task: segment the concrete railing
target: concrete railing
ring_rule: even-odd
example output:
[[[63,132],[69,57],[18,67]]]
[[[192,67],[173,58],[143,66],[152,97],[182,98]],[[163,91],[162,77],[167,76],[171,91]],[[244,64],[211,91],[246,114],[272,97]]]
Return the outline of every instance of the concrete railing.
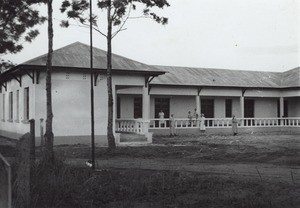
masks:
[[[148,133],[148,131],[149,121],[140,119],[116,119],[116,132],[121,133],[132,133],[143,134]]]
[[[286,118],[237,118],[238,122],[238,126],[247,127],[300,127],[300,117],[288,117]],[[207,128],[231,128],[232,124],[231,118],[206,118],[204,122],[205,122],[206,129]],[[179,129],[188,128],[199,128],[200,124],[199,118],[198,120],[194,119],[191,120],[186,118],[175,118],[175,128]],[[150,122],[149,129],[164,129],[169,128],[169,119],[150,119]]]

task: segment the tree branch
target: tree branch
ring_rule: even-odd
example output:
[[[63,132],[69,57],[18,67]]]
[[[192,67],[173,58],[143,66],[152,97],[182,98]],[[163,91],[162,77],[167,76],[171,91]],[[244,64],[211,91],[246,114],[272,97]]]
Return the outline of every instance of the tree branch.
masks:
[[[120,32],[125,30],[128,28],[123,29],[123,28],[130,16],[131,11],[132,7],[132,3],[131,2],[128,12],[128,14],[125,20],[123,20],[123,22],[117,31],[112,34],[112,39]]]

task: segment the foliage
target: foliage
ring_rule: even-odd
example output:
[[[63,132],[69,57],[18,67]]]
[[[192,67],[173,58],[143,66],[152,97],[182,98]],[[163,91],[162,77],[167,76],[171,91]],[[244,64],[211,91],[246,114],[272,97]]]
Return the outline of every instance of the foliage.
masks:
[[[10,68],[15,66],[16,65],[12,62],[8,60],[9,61],[2,59],[0,59],[0,74],[4,72]]]
[[[116,0],[112,1],[106,0],[98,0],[97,3],[98,8],[102,10],[110,7],[113,11],[111,13],[110,20],[113,26],[119,26],[116,31],[113,35],[114,36],[121,30],[128,19],[143,18],[151,18],[158,23],[163,24],[168,24],[168,18],[160,16],[150,10],[156,7],[163,9],[166,6],[170,6],[166,0]],[[86,0],[80,0],[76,1],[64,0],[61,6],[61,12],[67,14],[68,18],[78,21],[82,24],[88,26],[89,22],[89,14],[85,12],[89,9],[89,2]],[[95,30],[105,36],[107,36],[105,33],[99,30],[98,25],[103,24],[103,22],[99,22],[97,15],[93,14],[92,17],[93,25]],[[144,5],[144,9],[142,9],[142,16],[136,17],[131,17],[131,10],[136,10],[139,5]],[[60,25],[64,27],[69,27],[71,23],[67,20],[63,20]]]
[[[31,5],[42,2],[37,0],[13,0],[15,1],[2,0],[0,3],[0,54],[12,53],[16,53],[22,50],[23,46],[22,45],[23,42],[31,42],[39,33],[38,29],[33,29],[35,25],[42,24],[47,18],[40,16],[39,11],[33,8]],[[1,59],[0,63],[0,67],[7,67],[7,62]]]

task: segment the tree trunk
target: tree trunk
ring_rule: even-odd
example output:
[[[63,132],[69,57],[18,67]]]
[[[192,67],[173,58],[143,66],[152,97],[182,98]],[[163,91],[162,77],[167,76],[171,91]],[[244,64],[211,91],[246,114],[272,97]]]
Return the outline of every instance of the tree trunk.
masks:
[[[107,20],[108,24],[107,39],[107,81],[108,101],[108,115],[107,132],[108,146],[109,150],[115,149],[116,147],[115,140],[113,132],[113,104],[112,85],[112,78],[111,74],[112,66],[111,62],[112,56],[112,27],[111,10],[111,6],[108,7]]]
[[[51,78],[52,64],[53,42],[53,30],[52,15],[53,11],[52,6],[52,1],[54,0],[49,0],[47,1],[48,5],[48,54],[47,59],[46,80],[46,109],[47,113],[46,124],[46,131],[44,136],[45,140],[45,152],[44,159],[47,161],[52,163],[54,161],[53,142],[54,134],[53,136],[52,124],[53,118],[52,107]]]

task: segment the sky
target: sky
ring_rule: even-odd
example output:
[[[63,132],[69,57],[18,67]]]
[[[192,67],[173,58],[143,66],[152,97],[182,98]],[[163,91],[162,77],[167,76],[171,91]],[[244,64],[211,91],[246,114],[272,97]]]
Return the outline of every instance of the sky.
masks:
[[[163,26],[149,19],[131,19],[127,21],[124,31],[120,32],[113,40],[113,53],[150,65],[159,65],[226,69],[282,72],[300,66],[300,0],[171,0],[167,1],[172,5],[165,9],[156,11],[161,15],[169,18],[169,23]],[[78,41],[89,44],[89,29],[76,26],[65,28],[59,26],[60,20],[65,19],[65,15],[60,13],[59,9],[61,0],[54,0],[54,50]],[[40,35],[31,43],[24,43],[24,48],[20,53],[12,55],[8,54],[1,57],[12,61],[17,64],[47,53],[47,24],[36,27],[40,30]],[[106,39],[102,36],[95,32],[93,36],[95,47],[106,50]],[[94,12],[99,14],[99,18],[105,20],[102,12],[94,6]],[[46,14],[45,6],[38,7],[42,14]]]

